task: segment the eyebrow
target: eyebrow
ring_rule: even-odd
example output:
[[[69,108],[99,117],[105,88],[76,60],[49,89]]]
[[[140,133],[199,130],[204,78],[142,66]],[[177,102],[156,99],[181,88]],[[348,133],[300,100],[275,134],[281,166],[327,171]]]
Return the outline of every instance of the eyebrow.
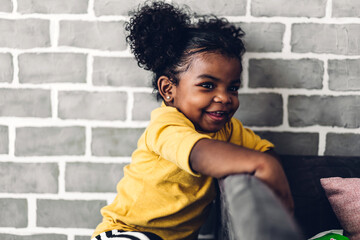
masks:
[[[206,78],[211,79],[216,82],[219,82],[220,80],[220,79],[208,74],[202,74],[197,77],[199,78]],[[232,83],[236,82],[237,84],[237,82],[241,83],[241,79],[239,78],[237,79],[235,79],[231,81]]]

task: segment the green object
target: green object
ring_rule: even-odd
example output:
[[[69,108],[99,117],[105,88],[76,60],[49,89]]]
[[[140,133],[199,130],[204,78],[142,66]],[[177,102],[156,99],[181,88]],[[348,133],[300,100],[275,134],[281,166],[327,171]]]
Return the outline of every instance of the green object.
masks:
[[[313,239],[314,240],[350,240],[350,239],[342,235],[334,233],[329,233],[321,237]]]

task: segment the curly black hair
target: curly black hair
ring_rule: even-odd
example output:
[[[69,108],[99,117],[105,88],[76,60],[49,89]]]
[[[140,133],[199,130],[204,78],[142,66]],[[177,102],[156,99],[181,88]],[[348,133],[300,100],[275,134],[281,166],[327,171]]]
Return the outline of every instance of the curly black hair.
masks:
[[[229,23],[225,18],[218,18],[212,15],[196,16],[196,14],[191,12],[187,6],[180,7],[169,4],[162,1],[147,1],[134,12],[133,11],[131,19],[126,23],[125,28],[128,32],[126,39],[130,46],[132,53],[134,54],[139,66],[154,73],[154,77],[152,82],[154,89],[157,93],[158,99],[161,98],[157,88],[157,81],[160,76],[168,76],[176,85],[178,80],[177,75],[186,70],[194,54],[205,52],[218,52],[229,57],[236,57],[241,61],[245,49],[242,38],[245,34],[241,28]],[[192,23],[191,19],[197,20]]]

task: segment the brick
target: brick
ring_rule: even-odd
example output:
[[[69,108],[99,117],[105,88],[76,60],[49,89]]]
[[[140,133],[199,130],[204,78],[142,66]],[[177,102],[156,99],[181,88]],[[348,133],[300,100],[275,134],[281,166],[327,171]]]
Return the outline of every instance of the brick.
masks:
[[[303,132],[299,133],[289,132],[275,132],[266,131],[262,132],[255,132],[260,136],[265,139],[269,140],[271,142],[275,145],[275,150],[278,154],[287,155],[306,155],[311,156],[318,155],[319,135],[318,133],[313,133]]]
[[[135,93],[134,96],[134,103],[132,115],[133,115],[133,120],[150,120],[151,111],[158,107],[160,107],[161,103],[156,100],[156,96],[154,94],[150,93]]]
[[[357,0],[333,0],[332,3],[332,17],[360,17],[360,2]]]
[[[10,0],[0,0],[0,12],[12,12],[13,8],[12,1]]]
[[[85,127],[25,127],[23,128],[19,128],[16,130],[15,153],[16,156],[44,156],[67,155],[83,155],[85,152]]]
[[[278,59],[251,59],[249,62],[249,87],[254,88],[295,88],[318,89],[322,89],[322,81],[324,69],[322,61],[314,59],[286,60]]]
[[[143,0],[94,0],[94,9],[96,16],[109,15],[128,15],[129,11],[136,9],[138,5],[144,2]]]
[[[151,83],[152,75],[150,71],[146,71],[138,66],[136,61],[132,58],[126,58],[104,57],[94,57],[93,78],[93,84],[103,86],[119,86],[142,87],[152,87]]]
[[[225,1],[209,0],[202,1],[186,0],[175,0],[171,2],[174,2],[180,4],[184,4],[188,5],[191,9],[193,11],[199,14],[213,14],[223,16],[242,16],[246,14],[246,0],[229,0]]]
[[[10,234],[0,233],[0,239],[5,240],[49,240],[47,239],[56,240],[67,240],[67,236],[66,235],[58,234],[50,233],[52,234],[43,234],[25,235],[16,235]]]
[[[23,117],[33,117],[44,118],[51,117],[51,105],[50,92],[49,90],[31,89],[0,89],[0,116]]]
[[[59,172],[58,165],[54,163],[22,163],[0,162],[0,169],[0,192],[7,193],[58,193],[58,182]]]
[[[259,94],[239,94],[240,107],[233,117],[235,117],[242,121],[243,124],[249,126],[278,126],[282,124],[283,110],[283,101],[281,95],[273,93],[263,93]]]
[[[54,14],[67,13],[72,14],[87,13],[88,0],[79,0],[75,1],[69,0],[49,0],[45,1],[39,0],[18,0],[18,12],[23,13],[41,13],[50,14],[50,13]]]
[[[27,201],[28,200],[24,199],[1,198],[0,199],[0,216],[1,214],[0,223],[0,227],[8,227],[23,228],[27,227],[28,223],[28,210]],[[0,235],[0,239],[4,239],[2,238],[1,237],[1,233]]]
[[[78,83],[86,83],[86,55],[82,54],[70,53],[27,53],[19,55],[19,79],[20,83],[63,83],[67,82]]]
[[[68,163],[66,166],[66,173],[65,177],[66,187],[66,191],[71,192],[116,192],[116,186],[119,181],[123,176],[123,168],[126,164],[115,164],[93,163],[82,163]]]
[[[114,51],[120,51],[125,50],[127,46],[125,38],[124,29],[124,23],[120,21],[118,22],[85,21],[77,21],[61,21],[60,23],[59,46],[67,46],[83,48],[103,50]]]
[[[91,239],[91,236],[75,236],[75,240],[87,240]]]
[[[360,127],[360,96],[305,96],[301,95],[299,96],[290,96],[288,102],[289,122],[290,126],[297,127],[301,127],[317,125],[326,126],[335,126],[347,128],[356,128]]]
[[[94,200],[89,201],[81,200],[59,200],[41,199],[37,201],[37,226],[42,227],[49,227],[72,228],[94,228],[100,223],[102,218],[100,212],[101,207],[106,206],[106,201]]]
[[[334,133],[328,133],[326,137],[326,146],[325,155],[336,156],[351,156],[358,157],[360,154],[360,149],[357,144],[360,140],[360,135],[358,134],[347,133],[342,134]]]
[[[8,127],[6,126],[1,126],[0,124],[0,154],[7,154],[9,150],[9,142]]]
[[[126,110],[127,94],[123,92],[96,92],[74,91],[67,91],[65,92],[59,92],[59,117],[63,119],[80,119],[103,120],[125,120],[126,116]]]
[[[120,129],[112,128],[93,128],[92,137],[92,142],[91,146],[92,150],[92,154],[96,156],[131,156],[132,152],[136,149],[138,139],[145,130],[142,128],[118,128]]]
[[[0,19],[0,29],[2,29],[1,34],[0,43],[0,47],[26,49],[38,47],[50,47],[50,29],[48,20],[36,19],[22,19],[14,20],[4,19]]]
[[[307,52],[320,53],[338,54],[349,55],[360,55],[360,47],[357,45],[360,41],[360,24],[327,24],[305,23],[299,24],[293,24],[292,29],[292,34],[291,41],[292,51],[300,53],[309,53]]]
[[[329,60],[328,64],[329,82],[329,88],[332,90],[339,91],[360,90],[360,59],[346,59],[344,60]]]
[[[278,23],[241,23],[239,24],[235,24],[242,28],[245,33],[244,41],[247,52],[281,52],[283,47],[282,41],[285,30],[285,25]]]
[[[0,53],[0,82],[8,82],[8,83],[12,82],[14,73],[13,67],[14,68],[12,59],[12,55],[8,53]]]
[[[274,0],[270,1],[264,0],[252,0],[251,5],[251,15],[259,17],[272,17],[276,16],[293,17],[325,17],[326,6],[327,0],[304,0],[300,1],[294,0]]]

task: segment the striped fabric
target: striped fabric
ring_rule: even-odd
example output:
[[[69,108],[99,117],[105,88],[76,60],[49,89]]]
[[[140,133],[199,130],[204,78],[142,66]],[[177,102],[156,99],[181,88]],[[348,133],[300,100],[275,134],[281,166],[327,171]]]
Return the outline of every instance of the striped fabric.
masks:
[[[152,233],[146,232],[128,232],[117,230],[113,230],[111,231],[105,232],[93,238],[92,240],[162,240],[160,237]]]

